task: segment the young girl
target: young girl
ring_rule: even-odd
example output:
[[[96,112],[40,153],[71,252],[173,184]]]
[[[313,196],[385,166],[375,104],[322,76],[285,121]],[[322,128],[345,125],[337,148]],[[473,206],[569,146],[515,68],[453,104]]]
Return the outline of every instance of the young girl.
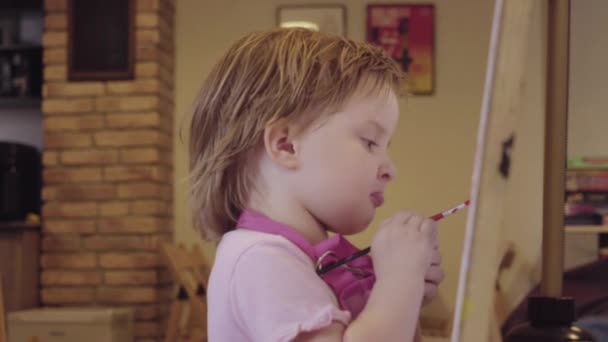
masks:
[[[436,225],[433,221],[410,211],[398,212],[380,226],[373,240],[371,254],[320,276],[318,269],[357,250],[341,236],[361,232],[371,223],[377,207],[382,206],[384,190],[397,172],[386,153],[399,116],[396,92],[403,82],[401,69],[388,55],[370,45],[305,29],[278,29],[272,31],[250,34],[236,42],[213,69],[202,87],[191,123],[190,150],[194,222],[204,238],[219,240],[208,289],[208,334],[210,341],[410,341],[414,338],[421,304],[434,297],[443,275],[440,266]]]

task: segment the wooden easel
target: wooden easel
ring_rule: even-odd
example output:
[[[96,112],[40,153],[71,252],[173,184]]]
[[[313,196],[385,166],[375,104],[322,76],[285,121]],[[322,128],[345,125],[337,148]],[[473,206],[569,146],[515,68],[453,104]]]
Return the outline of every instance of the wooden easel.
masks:
[[[496,0],[488,60],[471,191],[471,205],[468,211],[468,216],[453,327],[452,334],[452,341],[488,341],[490,335],[495,335],[497,324],[494,320],[495,281],[498,274],[500,260],[504,257],[498,253],[502,248],[503,215],[506,195],[509,189],[507,176],[501,172],[500,165],[509,164],[511,155],[507,149],[509,141],[513,136],[519,115],[523,108],[521,89],[525,82],[528,41],[532,19],[533,1],[523,0]]]
[[[506,242],[508,227],[504,227],[505,197],[509,191],[508,178],[499,167],[504,160],[517,162],[517,149],[526,149],[525,145],[517,145],[517,120],[525,115],[544,115],[542,110],[532,111],[526,107],[525,96],[533,70],[527,70],[532,23],[542,23],[547,18],[546,41],[546,100],[544,114],[545,130],[543,214],[542,274],[541,291],[543,296],[556,297],[561,296],[563,265],[563,208],[566,143],[565,142],[567,105],[568,31],[569,0],[496,0],[488,64],[471,191],[471,206],[469,211],[459,283],[452,341],[501,341],[499,330],[501,312],[496,311],[497,307],[495,284],[503,256],[500,252]],[[515,142],[513,156],[505,151],[504,145],[515,132]],[[525,237],[513,240],[515,244],[529,245],[536,241],[524,241]],[[517,257],[514,263],[519,264],[530,261]]]
[[[206,292],[209,273],[209,265],[200,247],[195,245],[190,251],[182,245],[164,244],[162,248],[170,270],[178,289],[175,299],[171,305],[165,337],[165,342],[173,342],[185,340],[190,341],[207,341],[207,313]]]

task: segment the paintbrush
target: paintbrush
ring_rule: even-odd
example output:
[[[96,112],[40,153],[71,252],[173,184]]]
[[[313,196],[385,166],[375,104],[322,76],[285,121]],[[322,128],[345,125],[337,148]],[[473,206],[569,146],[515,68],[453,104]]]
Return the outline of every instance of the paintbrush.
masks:
[[[349,256],[339,260],[322,267],[317,270],[317,274],[321,275],[328,272],[357,258],[369,253],[372,247],[368,247]],[[438,221],[468,206],[471,201],[467,200],[462,203],[456,206],[444,211],[438,213],[430,217],[433,221]]]

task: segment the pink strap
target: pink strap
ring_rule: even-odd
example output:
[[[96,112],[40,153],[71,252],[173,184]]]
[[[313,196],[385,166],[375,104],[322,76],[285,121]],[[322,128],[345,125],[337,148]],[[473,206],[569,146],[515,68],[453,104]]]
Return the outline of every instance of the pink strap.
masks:
[[[318,257],[314,247],[301,235],[296,231],[294,229],[273,220],[260,213],[249,210],[244,210],[237,223],[237,228],[248,229],[265,233],[283,236],[297,246],[303,251],[316,263]]]

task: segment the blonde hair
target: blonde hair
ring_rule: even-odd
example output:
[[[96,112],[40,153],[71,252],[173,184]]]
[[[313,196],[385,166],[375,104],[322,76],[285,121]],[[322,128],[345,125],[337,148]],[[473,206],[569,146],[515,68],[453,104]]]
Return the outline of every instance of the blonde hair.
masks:
[[[297,121],[303,130],[316,120],[338,109],[364,81],[371,80],[375,89],[390,87],[397,92],[402,88],[403,74],[398,64],[382,50],[367,43],[353,41],[342,37],[299,28],[289,28],[249,34],[236,42],[213,68],[202,86],[190,124],[190,157],[191,201],[193,213],[193,224],[206,240],[215,240],[234,228],[239,216],[247,203],[252,187],[252,164],[246,162],[250,156],[262,143],[264,130],[268,124],[280,119],[293,123]]]

